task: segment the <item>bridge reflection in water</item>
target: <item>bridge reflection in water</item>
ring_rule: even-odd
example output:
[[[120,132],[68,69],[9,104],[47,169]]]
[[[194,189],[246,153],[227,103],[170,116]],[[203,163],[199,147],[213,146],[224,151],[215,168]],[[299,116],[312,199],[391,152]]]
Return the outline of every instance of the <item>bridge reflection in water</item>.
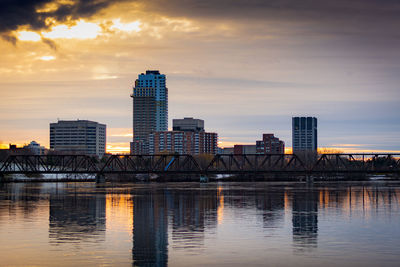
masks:
[[[35,212],[48,204],[48,235],[50,248],[43,244],[38,249],[57,254],[53,247],[60,247],[63,254],[69,248],[68,244],[75,246],[72,254],[93,255],[92,263],[101,264],[118,262],[127,250],[131,251],[129,258],[133,266],[165,266],[178,263],[182,265],[207,263],[204,255],[213,243],[229,246],[236,240],[240,240],[241,244],[237,244],[232,248],[241,247],[244,251],[261,249],[284,250],[292,247],[294,254],[314,253],[319,245],[319,232],[324,231],[325,235],[331,226],[326,218],[355,218],[366,221],[370,218],[379,218],[383,214],[398,214],[400,210],[400,187],[382,186],[372,184],[343,186],[335,185],[319,187],[290,184],[281,185],[264,183],[252,183],[245,185],[237,183],[215,184],[172,183],[160,184],[114,185],[110,187],[100,187],[93,184],[3,184],[0,188],[0,226],[8,218],[16,223],[22,218],[36,217]],[[292,244],[277,242],[273,235],[286,233],[285,227],[291,228]],[[220,250],[218,257],[228,257],[222,252],[228,249],[216,246]],[[25,232],[24,240],[30,239],[29,232]],[[99,253],[94,247],[98,245],[102,248]],[[263,247],[253,247],[252,242]],[[121,241],[130,239],[130,244]],[[191,262],[191,257],[195,258],[197,262]],[[113,258],[114,252],[120,258]],[[29,263],[40,262],[36,259]],[[210,260],[215,260],[212,253]]]

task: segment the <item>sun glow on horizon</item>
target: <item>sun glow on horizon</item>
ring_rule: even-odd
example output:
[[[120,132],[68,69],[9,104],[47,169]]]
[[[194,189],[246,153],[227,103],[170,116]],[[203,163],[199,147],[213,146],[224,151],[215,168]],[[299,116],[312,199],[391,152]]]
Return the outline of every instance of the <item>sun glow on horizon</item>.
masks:
[[[127,143],[107,143],[106,151],[107,153],[116,154],[125,154],[130,153],[130,146],[129,142],[125,142]]]

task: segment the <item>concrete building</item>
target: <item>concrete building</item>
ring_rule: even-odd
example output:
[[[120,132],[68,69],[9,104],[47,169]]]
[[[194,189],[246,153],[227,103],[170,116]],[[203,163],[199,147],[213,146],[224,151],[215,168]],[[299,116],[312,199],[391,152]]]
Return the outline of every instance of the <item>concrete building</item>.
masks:
[[[279,138],[275,137],[274,134],[268,133],[270,134],[263,134],[263,140],[257,141],[256,142],[256,153],[259,154],[284,154],[285,152],[285,145],[283,141],[279,140]]]
[[[173,131],[183,131],[200,132],[204,132],[204,120],[199,119],[195,119],[191,117],[186,117],[183,119],[173,119]]]
[[[40,146],[36,141],[31,141],[30,144],[24,146],[23,148],[29,150],[32,154],[37,155],[45,155],[47,151],[47,150],[44,146]]]
[[[238,145],[234,145],[233,152],[233,154],[237,155],[246,154],[256,154],[256,145],[242,145],[236,144]]]
[[[218,148],[218,154],[222,154],[225,155],[233,154],[233,151],[234,147],[226,147],[222,148]]]
[[[293,153],[300,152],[306,152],[310,151],[317,152],[318,145],[317,144],[317,118],[313,117],[292,117],[292,135]]]
[[[134,140],[136,141],[130,142],[130,152],[131,154],[135,154],[140,155],[148,153],[148,151],[145,151],[145,142],[140,140],[138,141]]]
[[[151,132],[160,131],[168,131],[168,90],[166,87],[166,76],[157,70],[147,70],[145,74],[141,73],[135,83],[131,97],[133,98],[133,142],[137,144],[131,144],[131,148],[135,149],[138,148],[138,150],[131,150],[132,154],[146,153],[148,149],[148,141],[147,143],[148,136]]]
[[[217,133],[202,132],[182,131],[163,131],[159,132],[154,132],[149,135],[149,154],[170,153],[189,154],[193,155],[204,154],[217,154],[218,150],[217,144],[218,142],[218,137]]]
[[[106,125],[97,123],[97,122],[86,120],[73,120],[69,121],[65,120],[60,120],[56,123],[50,123],[50,149],[60,152],[93,155],[101,157],[105,154],[106,144]]]

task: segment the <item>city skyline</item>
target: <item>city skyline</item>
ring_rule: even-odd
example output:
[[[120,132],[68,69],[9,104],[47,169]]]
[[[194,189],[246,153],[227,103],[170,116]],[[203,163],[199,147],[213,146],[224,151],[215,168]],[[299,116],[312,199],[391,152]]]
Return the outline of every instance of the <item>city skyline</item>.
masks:
[[[56,119],[88,119],[108,124],[107,152],[128,152],[132,134],[132,111],[130,93],[137,74],[149,69],[157,69],[168,76],[169,100],[169,130],[174,118],[193,117],[206,120],[208,130],[219,134],[222,146],[253,143],[262,133],[273,132],[291,148],[291,119],[295,116],[310,116],[318,118],[318,147],[336,148],[345,151],[400,151],[400,138],[399,71],[397,66],[400,58],[397,29],[400,24],[398,15],[399,7],[390,1],[334,1],[306,1],[300,5],[290,1],[261,2],[257,1],[226,1],[216,2],[190,0],[183,3],[176,1],[161,4],[157,1],[72,1],[68,7],[63,1],[20,1],[19,6],[13,3],[1,4],[0,18],[0,49],[4,51],[0,57],[0,96],[2,103],[0,110],[0,146],[4,147],[11,143],[23,144],[34,140],[49,148],[48,124]]]

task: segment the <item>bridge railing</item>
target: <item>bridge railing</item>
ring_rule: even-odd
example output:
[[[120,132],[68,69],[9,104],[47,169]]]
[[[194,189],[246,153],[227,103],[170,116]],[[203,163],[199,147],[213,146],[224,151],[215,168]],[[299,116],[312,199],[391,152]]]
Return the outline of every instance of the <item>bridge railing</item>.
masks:
[[[294,154],[258,154],[228,155],[222,154],[203,156],[184,155],[174,154],[163,154],[161,155],[109,155],[100,160],[93,156],[81,155],[46,155],[42,156],[30,155],[11,155],[0,161],[0,173],[6,174],[11,173],[237,173],[246,172],[265,173],[284,172],[288,173],[295,172],[319,173],[352,172],[368,172],[372,173],[387,172],[400,172],[400,154],[323,154],[305,158]]]
[[[2,162],[0,162],[0,172],[7,173],[95,173],[99,171],[98,165],[99,163],[96,157],[85,155],[10,155]]]
[[[228,173],[241,172],[302,172],[306,171],[306,166],[303,162],[298,156],[290,154],[244,154],[240,155],[216,155],[209,164],[205,170],[207,172],[224,172]]]
[[[311,171],[314,172],[370,172],[376,173],[383,172],[400,172],[400,154],[322,154],[315,163]]]
[[[198,162],[190,155],[112,155],[107,158],[105,164],[101,166],[100,173],[150,173],[173,172],[180,172],[184,173],[197,172],[201,172],[202,170]]]

